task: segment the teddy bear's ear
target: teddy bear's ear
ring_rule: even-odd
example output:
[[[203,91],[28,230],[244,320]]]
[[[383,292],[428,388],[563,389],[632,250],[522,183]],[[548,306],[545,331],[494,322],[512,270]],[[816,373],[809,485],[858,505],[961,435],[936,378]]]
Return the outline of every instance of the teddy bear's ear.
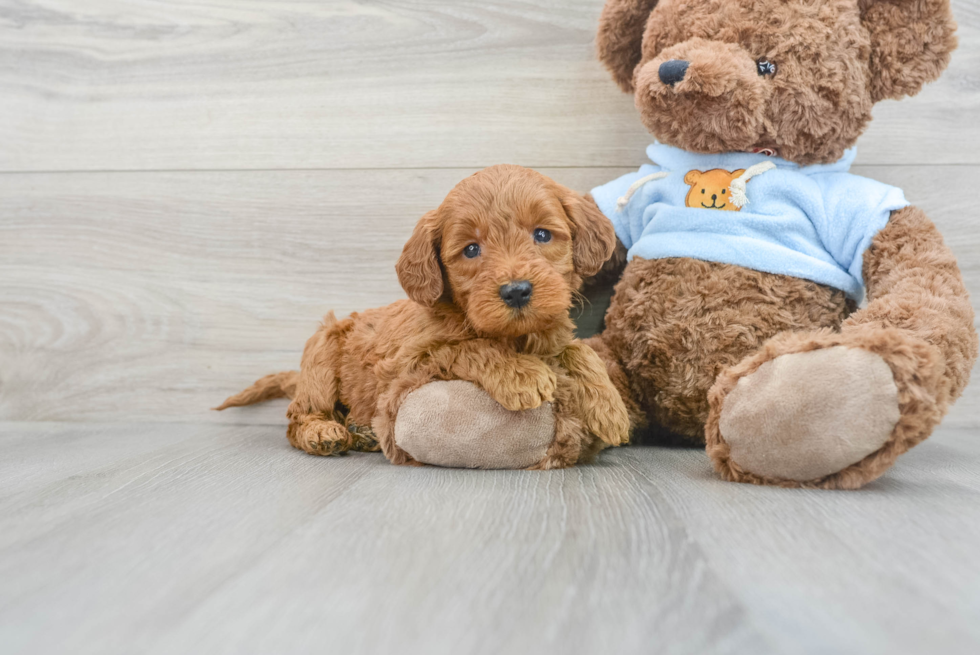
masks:
[[[443,294],[443,276],[437,249],[437,210],[426,213],[417,224],[396,265],[396,272],[400,283],[410,299],[424,306],[434,306]]]
[[[648,19],[658,0],[607,0],[601,15],[596,40],[597,53],[599,58],[609,71],[616,82],[625,92],[632,92],[634,70],[641,60],[642,48],[642,39]]]
[[[684,183],[688,185],[693,185],[697,183],[701,176],[702,172],[698,170],[691,170],[685,175],[684,179]]]
[[[859,0],[862,22],[870,33],[871,43],[870,65],[872,98],[875,102],[889,98],[895,99],[918,93],[923,85],[938,78],[949,62],[951,53],[958,43],[954,33],[957,25],[953,19],[949,0]]]

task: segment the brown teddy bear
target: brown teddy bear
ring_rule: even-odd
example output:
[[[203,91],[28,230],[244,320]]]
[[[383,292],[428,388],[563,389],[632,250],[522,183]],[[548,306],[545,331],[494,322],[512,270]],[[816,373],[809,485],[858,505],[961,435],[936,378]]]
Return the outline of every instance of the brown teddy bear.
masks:
[[[897,189],[848,173],[855,141],[868,123],[875,101],[914,94],[943,71],[956,44],[949,0],[607,0],[597,38],[599,56],[622,89],[633,93],[642,120],[658,142],[648,150],[652,163],[593,192],[594,200],[614,225],[621,243],[606,272],[621,273],[602,333],[590,340],[627,404],[634,429],[659,428],[705,445],[716,470],[727,480],[795,487],[856,488],[878,477],[904,452],[927,437],[966,385],[978,349],[971,306],[956,262],[932,222]],[[487,406],[482,390],[469,386],[440,404],[435,391],[423,386],[412,397],[414,431],[441,424],[462,408],[485,408],[471,421],[504,437],[514,418],[501,408]],[[456,420],[454,429],[431,438],[449,441],[467,436],[468,424]]]

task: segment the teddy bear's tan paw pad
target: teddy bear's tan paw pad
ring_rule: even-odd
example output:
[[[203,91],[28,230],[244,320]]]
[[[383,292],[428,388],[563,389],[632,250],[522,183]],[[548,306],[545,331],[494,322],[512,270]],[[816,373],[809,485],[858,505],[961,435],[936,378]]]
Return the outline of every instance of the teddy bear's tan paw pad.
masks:
[[[890,368],[878,355],[860,349],[838,346],[819,350],[783,355],[763,364],[754,372],[742,378],[724,401],[719,424],[721,435],[730,448],[730,458],[744,470],[762,476],[798,481],[810,481],[835,473],[873,453],[887,442],[899,418],[898,393]]]
[[[488,393],[473,383],[458,380],[430,382],[409,394],[399,409],[394,429],[396,444],[416,460],[429,464],[448,467],[496,469],[525,468],[542,459],[554,438],[555,427],[553,406],[549,401],[526,411],[509,411],[496,402]]]

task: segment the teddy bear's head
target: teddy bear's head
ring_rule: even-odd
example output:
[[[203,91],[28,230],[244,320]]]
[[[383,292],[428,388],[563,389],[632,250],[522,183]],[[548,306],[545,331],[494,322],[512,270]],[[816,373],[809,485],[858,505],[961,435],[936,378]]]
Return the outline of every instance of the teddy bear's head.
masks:
[[[878,100],[912,95],[943,72],[956,45],[955,26],[947,0],[606,0],[597,38],[599,55],[622,89],[633,92],[644,124],[659,141],[691,151],[706,153],[770,150],[791,161],[803,164],[835,161],[853,144],[871,118],[871,108]]]

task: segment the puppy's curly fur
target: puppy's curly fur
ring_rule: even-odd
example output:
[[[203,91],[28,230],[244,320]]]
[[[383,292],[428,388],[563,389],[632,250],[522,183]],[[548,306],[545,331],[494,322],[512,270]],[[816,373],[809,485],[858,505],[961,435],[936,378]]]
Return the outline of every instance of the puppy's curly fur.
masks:
[[[285,394],[292,397],[287,435],[292,445],[311,454],[327,455],[380,448],[392,463],[413,464],[414,459],[394,442],[394,421],[406,395],[430,381],[458,379],[477,383],[508,411],[527,410],[551,401],[555,409],[555,437],[543,460],[531,468],[561,468],[589,459],[604,447],[626,442],[630,423],[623,402],[606,374],[605,366],[594,350],[574,340],[569,308],[584,276],[594,275],[613,252],[615,237],[611,224],[591,202],[540,174],[517,166],[494,166],[461,181],[440,206],[420,219],[395,268],[409,298],[337,321],[331,313],[305,347],[300,371],[269,375],[227,401],[218,409],[249,404]],[[532,284],[528,303],[515,309],[503,300],[502,286],[521,280]],[[372,426],[376,443],[365,427]]]

